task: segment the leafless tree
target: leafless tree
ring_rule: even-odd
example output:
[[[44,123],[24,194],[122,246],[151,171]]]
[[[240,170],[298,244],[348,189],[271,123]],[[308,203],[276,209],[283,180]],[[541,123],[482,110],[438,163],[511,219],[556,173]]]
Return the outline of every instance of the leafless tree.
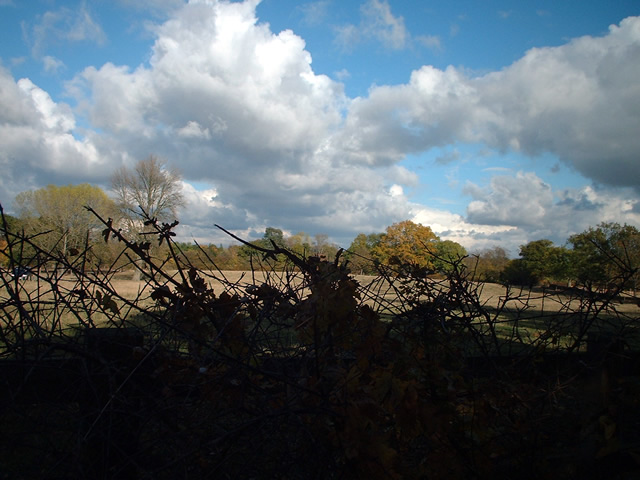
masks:
[[[151,218],[155,218],[159,220],[174,220],[177,216],[177,209],[184,204],[184,199],[181,189],[181,175],[179,171],[173,168],[169,168],[165,162],[154,155],[151,155],[145,159],[138,162],[132,170],[124,166],[115,171],[111,179],[111,186],[115,195],[115,199],[122,213],[129,220],[131,229],[136,230],[135,225],[139,225],[144,218],[145,213]]]

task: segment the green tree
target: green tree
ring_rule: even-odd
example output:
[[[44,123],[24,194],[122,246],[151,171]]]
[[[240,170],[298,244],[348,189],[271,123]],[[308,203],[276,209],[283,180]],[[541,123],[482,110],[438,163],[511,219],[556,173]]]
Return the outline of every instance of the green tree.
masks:
[[[319,256],[323,256],[328,257],[328,252],[330,245],[329,238],[327,234],[315,234],[314,237],[313,250],[313,254]]]
[[[274,244],[278,247],[286,247],[283,230],[272,227],[267,227],[261,239],[250,242],[253,245],[255,245],[261,248],[272,249]],[[243,245],[239,247],[239,255],[246,261],[248,265],[253,261],[259,260],[264,258],[270,260],[271,260],[270,265],[272,267],[280,263],[284,259],[279,255],[275,258],[265,258],[264,253],[260,252],[248,245]],[[259,264],[254,264],[254,268],[259,268]]]
[[[439,239],[429,227],[406,220],[389,226],[381,237],[379,242],[373,250],[374,255],[383,263],[391,265],[401,265],[408,264],[417,267],[430,269],[434,269],[433,254],[436,250],[436,243]]]
[[[556,247],[551,240],[543,239],[530,242],[520,248],[520,255],[524,263],[524,267],[530,274],[531,278],[534,283],[538,283],[553,280],[561,280],[567,277],[568,259],[568,251],[563,247]]]
[[[617,284],[621,287],[637,287],[640,265],[640,233],[636,227],[615,223],[602,223],[596,228],[590,228],[584,232],[571,236],[568,240],[572,247],[571,258],[571,264],[572,272],[577,281],[588,286],[605,286],[611,283]]]
[[[48,249],[57,248],[64,256],[73,249],[81,251],[92,234],[104,227],[91,212],[87,211],[86,206],[90,207],[105,217],[114,216],[116,212],[115,204],[100,187],[87,184],[59,186],[52,185],[36,190],[23,192],[17,195],[15,201],[15,208],[26,232],[33,234],[41,234],[34,239],[42,247]]]
[[[14,237],[10,234],[20,232],[21,227],[19,219],[3,212],[0,204],[0,266],[9,266],[11,259],[11,254],[15,255],[14,256],[13,260],[19,263],[19,259],[15,258],[16,254],[20,253],[18,248],[15,252],[10,246],[9,242],[13,243]]]
[[[277,246],[282,248],[285,247],[285,243],[283,231],[280,229],[272,227],[267,227],[264,234],[263,239],[264,246],[267,248],[272,248],[274,243]]]
[[[249,270],[250,264],[247,258],[242,255],[242,246],[234,244],[235,245],[230,245],[221,252],[219,256],[221,260],[221,264],[224,264],[226,269],[240,271],[245,270]]]
[[[433,257],[433,265],[437,272],[446,273],[453,271],[455,263],[461,261],[467,254],[466,249],[457,242],[449,240],[441,240],[435,242],[435,249]]]
[[[354,239],[348,249],[346,255],[351,271],[356,274],[376,274],[374,253],[373,250],[378,244],[383,234],[379,233],[369,234],[360,233]]]
[[[301,231],[297,233],[286,238],[285,242],[287,247],[288,248],[295,253],[302,256],[309,256],[312,252],[312,241],[310,236],[306,233]]]
[[[481,281],[497,283],[502,281],[502,276],[505,267],[509,264],[510,260],[504,248],[497,246],[490,249],[486,249],[479,252],[472,257],[467,258],[467,266],[474,272],[477,279]]]
[[[6,239],[0,237],[0,266],[4,267],[8,265],[10,256],[8,247],[8,243]]]
[[[513,285],[526,285],[533,286],[534,282],[531,272],[527,267],[524,260],[521,258],[510,260],[505,266],[500,276],[502,282]]]
[[[333,259],[340,248],[335,244],[329,241],[329,235],[321,233],[322,234],[315,234],[312,249],[313,255],[328,259]]]
[[[503,275],[503,280],[509,283],[528,285],[532,285],[556,281],[565,280],[568,276],[569,253],[566,248],[555,246],[551,240],[545,239],[530,242],[520,247],[520,258],[512,261],[506,266]]]
[[[2,232],[8,231],[11,232],[18,232],[21,228],[21,224],[18,218],[3,212],[0,216],[0,228]],[[2,208],[0,204],[0,209]]]

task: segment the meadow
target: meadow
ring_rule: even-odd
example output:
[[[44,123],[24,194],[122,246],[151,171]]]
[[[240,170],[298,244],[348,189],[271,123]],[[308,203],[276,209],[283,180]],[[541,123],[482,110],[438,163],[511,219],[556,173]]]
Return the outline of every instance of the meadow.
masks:
[[[634,426],[638,421],[640,383],[634,375],[640,308],[630,292],[597,292],[587,289],[525,288],[478,282],[461,272],[431,277],[382,269],[379,276],[352,276],[337,262],[297,258],[295,268],[262,271],[166,270],[84,272],[73,264],[20,281],[2,274],[0,306],[4,363],[0,364],[6,391],[0,416],[6,430],[0,437],[0,460],[22,478],[204,478],[471,478],[594,478],[632,468],[640,444]]]
[[[570,346],[579,327],[575,323],[584,316],[596,314],[598,318],[598,329],[615,334],[623,331],[627,343],[635,349],[640,343],[635,322],[640,315],[640,303],[630,290],[606,299],[605,295],[588,296],[588,292],[572,289],[514,286],[471,281],[466,285],[470,306],[483,312],[474,319],[480,329],[483,322],[490,321],[495,328],[494,333],[504,340],[517,339],[518,343],[535,345],[541,341],[552,341],[554,345]],[[90,274],[82,278],[69,274],[61,275],[50,281],[45,277],[16,281],[5,274],[0,289],[0,302],[5,308],[5,315],[11,318],[8,287],[16,287],[24,302],[23,308],[31,310],[44,330],[86,327],[104,327],[114,323],[114,309],[136,315],[141,310],[152,308],[158,303],[151,295],[161,285],[171,285],[168,279],[176,281],[176,285],[184,280],[177,270],[167,270],[164,277],[153,279],[132,271],[116,272],[99,278]],[[415,290],[422,293],[407,295],[407,289],[413,289],[415,285],[398,286],[399,280],[393,276],[351,275],[357,283],[362,303],[370,306],[384,319],[391,320],[417,304],[430,302],[447,294],[451,288],[449,280],[441,278],[420,279]],[[294,271],[224,271],[207,270],[198,272],[215,295],[226,291],[246,298],[247,290],[264,284],[283,290],[295,290],[298,300],[308,296],[310,291],[302,273]],[[93,300],[99,291],[114,302],[110,309],[91,307],[79,299],[77,293],[82,290]],[[455,317],[464,307],[450,306],[449,316]],[[117,324],[127,324],[127,313],[117,316]],[[585,351],[587,338],[574,350]]]

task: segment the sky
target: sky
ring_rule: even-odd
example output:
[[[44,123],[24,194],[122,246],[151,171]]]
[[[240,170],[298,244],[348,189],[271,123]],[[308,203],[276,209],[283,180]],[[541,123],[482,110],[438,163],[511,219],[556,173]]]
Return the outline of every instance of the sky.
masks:
[[[563,246],[569,236],[608,221],[640,227],[640,4],[636,0],[488,1],[326,0],[314,1],[272,0],[236,2],[205,0],[0,0],[0,204],[10,214],[16,193],[49,185],[92,183],[108,190],[112,172],[154,154],[182,172],[186,205],[179,211],[179,240],[230,244],[216,223],[246,239],[260,238],[268,226],[290,233],[327,234],[331,241],[347,248],[357,234],[382,232],[388,225],[408,219],[430,227],[442,239],[455,240],[472,252],[500,245],[515,257],[521,244],[544,238]]]

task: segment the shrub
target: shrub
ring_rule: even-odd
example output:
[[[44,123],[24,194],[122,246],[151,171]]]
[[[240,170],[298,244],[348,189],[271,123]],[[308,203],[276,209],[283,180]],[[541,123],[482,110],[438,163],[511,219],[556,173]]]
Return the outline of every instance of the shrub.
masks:
[[[560,353],[577,351],[594,329],[617,318],[617,327],[631,332],[636,319],[618,316],[609,297],[570,299],[550,315],[526,316],[530,298],[510,289],[491,307],[481,300],[482,286],[462,269],[463,259],[453,261],[446,278],[432,278],[414,264],[395,269],[379,266],[378,275],[369,285],[360,284],[338,254],[332,260],[300,256],[279,245],[250,247],[262,258],[279,257],[283,269],[268,271],[263,281],[245,286],[225,280],[224,272],[197,269],[173,247],[173,225],[147,221],[152,234],[143,242],[129,242],[104,219],[104,240],[122,242],[129,266],[145,271],[144,288],[132,299],[114,288],[111,269],[92,269],[90,248],[71,260],[37,248],[27,237],[6,233],[9,244],[24,243],[35,250],[36,279],[27,285],[3,278],[6,294],[2,299],[2,355],[31,372],[18,380],[5,374],[7,410],[1,419],[11,436],[2,437],[3,463],[12,465],[10,473],[29,479],[55,475],[88,478],[526,478],[578,476],[583,465],[598,475],[616,455],[636,454],[635,439],[622,436],[623,420],[599,400],[612,392],[599,389],[593,396],[582,385],[571,362],[557,363]],[[20,396],[36,385],[29,379],[55,365],[56,378],[77,386],[58,398],[21,403]],[[173,275],[148,255],[150,241],[165,245],[179,273]],[[576,444],[575,429],[595,428],[595,436]],[[46,428],[37,443],[27,427],[40,421]],[[617,405],[633,406],[632,395],[620,395]],[[578,358],[602,369],[601,358]],[[215,291],[210,282],[214,277],[224,288]],[[539,323],[535,335],[530,334],[534,318]],[[542,354],[555,352],[552,364]],[[594,425],[587,417],[599,412]],[[56,269],[37,269],[46,263]],[[606,343],[599,353],[610,351]]]

